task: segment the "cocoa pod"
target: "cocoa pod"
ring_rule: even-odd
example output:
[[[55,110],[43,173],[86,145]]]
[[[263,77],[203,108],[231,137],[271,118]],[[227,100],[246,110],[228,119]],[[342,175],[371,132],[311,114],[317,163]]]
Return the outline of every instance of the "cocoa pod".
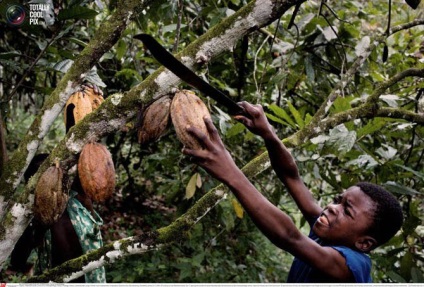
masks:
[[[88,114],[99,107],[104,100],[101,90],[96,87],[96,89],[91,86],[93,85],[83,85],[80,91],[73,93],[65,105],[64,120],[66,128],[66,133],[74,125],[84,118]]]
[[[41,176],[36,186],[33,210],[34,217],[46,226],[50,226],[59,220],[65,209],[69,198],[67,193],[64,192],[63,187],[63,171],[58,165],[49,167]]]
[[[187,126],[192,126],[201,130],[205,135],[210,136],[204,122],[204,117],[210,117],[210,114],[206,106],[200,98],[196,94],[191,91],[183,90],[176,93],[172,101],[170,111],[172,121],[178,138],[185,146],[191,149],[201,149],[203,148],[196,138],[186,131]]]
[[[91,102],[89,98],[85,93],[78,91],[71,95],[66,104],[65,107],[64,119],[66,128],[66,132],[74,125],[84,118],[88,114],[92,111],[92,106]]]
[[[86,195],[96,202],[103,202],[110,198],[114,191],[116,182],[114,164],[110,153],[104,145],[97,143],[86,143],[82,150],[78,162],[78,173],[81,185]]]
[[[149,105],[143,113],[141,125],[138,129],[138,141],[140,145],[145,145],[151,142],[155,141],[161,137],[168,127],[170,122],[169,118],[170,114],[170,110],[171,100],[169,97],[163,97]]]
[[[94,110],[98,108],[104,100],[101,90],[92,88],[93,87],[88,86],[84,86],[84,88],[83,92],[90,100],[92,108],[92,110]]]

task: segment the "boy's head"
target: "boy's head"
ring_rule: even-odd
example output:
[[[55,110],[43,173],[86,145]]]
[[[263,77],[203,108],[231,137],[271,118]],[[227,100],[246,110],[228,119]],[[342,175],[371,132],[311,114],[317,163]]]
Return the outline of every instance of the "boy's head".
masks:
[[[334,245],[343,245],[357,249],[363,252],[368,252],[389,240],[401,227],[403,220],[402,211],[399,203],[392,195],[381,187],[372,183],[361,182],[349,188],[342,194],[336,197],[333,203],[328,205],[323,211],[313,227],[315,233],[325,241]]]
[[[381,186],[366,182],[361,182],[356,184],[366,195],[370,197],[375,204],[375,208],[372,225],[368,228],[368,234],[374,238],[377,242],[377,246],[383,244],[393,237],[401,227],[403,222],[403,216],[401,206],[395,197],[383,188]]]

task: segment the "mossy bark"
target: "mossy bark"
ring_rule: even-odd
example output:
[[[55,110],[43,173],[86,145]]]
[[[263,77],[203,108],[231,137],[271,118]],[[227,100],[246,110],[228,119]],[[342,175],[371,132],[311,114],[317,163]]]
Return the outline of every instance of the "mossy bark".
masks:
[[[33,122],[28,132],[10,158],[8,162],[8,168],[3,171],[0,178],[0,217],[1,221],[0,230],[0,265],[2,265],[29,221],[30,209],[32,198],[28,195],[32,194],[33,187],[29,193],[27,188],[23,194],[17,193],[17,188],[21,181],[24,173],[53,122],[61,112],[69,96],[74,92],[75,88],[82,80],[81,75],[88,72],[104,53],[110,50],[117,41],[134,15],[153,0],[140,1],[132,0],[120,1],[117,8],[110,18],[99,27],[99,31],[76,59],[71,67],[45,102],[39,114]],[[43,170],[51,163],[56,155],[61,153],[57,152],[47,160]],[[10,212],[15,209],[15,214]],[[58,159],[65,159],[59,156]]]

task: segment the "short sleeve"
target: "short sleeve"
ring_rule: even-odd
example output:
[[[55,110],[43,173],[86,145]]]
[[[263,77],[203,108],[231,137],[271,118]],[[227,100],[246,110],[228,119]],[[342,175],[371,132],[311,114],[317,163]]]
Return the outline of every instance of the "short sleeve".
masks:
[[[341,246],[330,246],[339,252],[345,258],[347,266],[352,273],[355,279],[356,283],[372,283],[371,274],[371,261],[369,257],[365,254],[360,252],[355,251],[349,248]]]

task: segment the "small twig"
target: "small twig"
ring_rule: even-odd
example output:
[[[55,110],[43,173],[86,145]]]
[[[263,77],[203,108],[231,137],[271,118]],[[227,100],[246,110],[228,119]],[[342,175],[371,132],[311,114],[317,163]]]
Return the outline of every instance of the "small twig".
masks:
[[[56,39],[56,37],[58,34],[60,30],[56,30],[58,31],[55,31],[50,41],[46,44],[45,48],[41,51],[37,57],[31,65],[24,73],[20,80],[12,91],[6,98],[6,102],[10,101],[11,99],[17,91],[25,79],[26,77],[43,55],[45,52],[49,47]]]
[[[258,85],[258,82],[256,77],[257,63],[258,55],[264,45],[267,41],[269,37],[270,36],[267,36],[256,52],[254,58],[254,67],[253,76],[256,89],[257,92],[260,96],[260,85]],[[257,102],[261,101],[260,100],[260,97],[258,97]]]
[[[179,8],[177,25],[176,32],[176,34],[173,49],[172,48],[173,53],[176,53],[178,48],[180,37],[181,30],[181,26],[183,11],[183,4],[182,0],[178,0],[178,8]]]

